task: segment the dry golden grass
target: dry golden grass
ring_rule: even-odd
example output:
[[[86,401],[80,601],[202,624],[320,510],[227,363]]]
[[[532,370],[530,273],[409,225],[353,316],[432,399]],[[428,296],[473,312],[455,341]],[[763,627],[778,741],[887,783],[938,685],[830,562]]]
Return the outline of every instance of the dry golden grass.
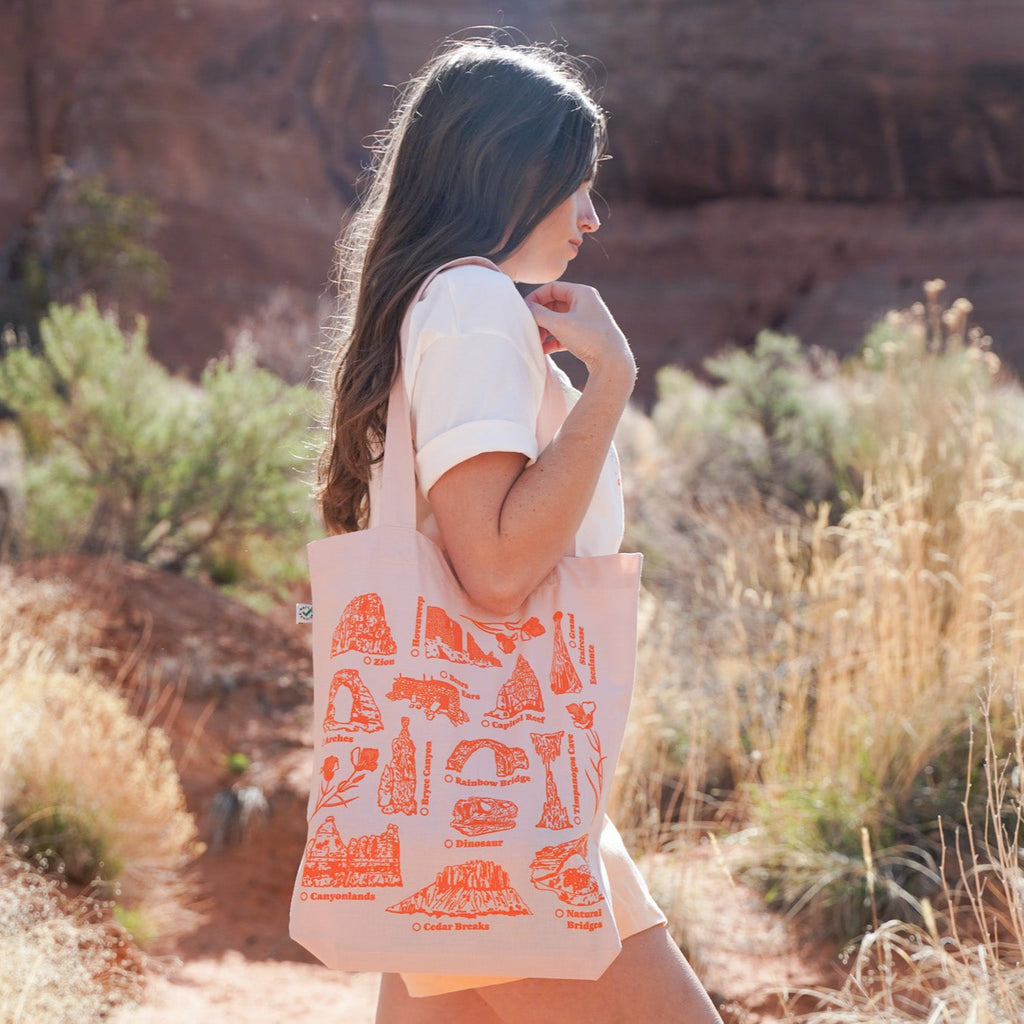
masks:
[[[659,431],[646,424],[628,424],[620,441],[627,452],[642,453],[640,479],[628,482],[627,497],[638,514],[640,539],[658,537],[651,575],[661,605],[648,618],[669,624],[649,631],[641,655],[638,711],[673,739],[675,759],[696,791],[711,779],[751,782],[770,794],[773,787],[834,792],[859,815],[899,810],[935,763],[958,757],[991,667],[1016,665],[1024,648],[1024,563],[1007,555],[1024,541],[1024,432],[1019,421],[1010,431],[1010,411],[1024,406],[1021,388],[1000,379],[1000,367],[985,338],[964,332],[965,303],[957,302],[944,316],[932,288],[930,305],[890,316],[874,337],[864,365],[852,364],[843,377],[850,435],[846,454],[863,483],[861,495],[837,521],[826,504],[802,516],[753,498],[741,507],[726,493],[721,500],[690,501],[671,444],[691,436],[663,422]],[[648,677],[657,680],[653,694],[643,689]]]
[[[1024,967],[995,958],[985,942],[959,945],[933,931],[890,920],[862,938],[853,957],[847,982],[838,992],[808,991],[800,994],[820,999],[820,1009],[786,1019],[807,1024],[910,1024],[925,1021],[929,1024],[1015,1024],[1024,1018]]]
[[[114,1007],[136,1004],[141,993],[141,964],[124,930],[107,920],[95,902],[87,898],[71,899],[62,893],[57,883],[37,874],[4,844],[0,846],[0,1019],[7,1024],[75,1024],[104,1019]]]
[[[994,673],[996,686],[1006,687],[1024,652],[1024,563],[1010,555],[1024,542],[1024,477],[999,448],[990,400],[999,391],[976,375],[977,358],[955,352],[929,356],[915,331],[902,335],[909,351],[893,351],[913,372],[882,375],[880,394],[867,407],[878,449],[865,469],[861,502],[831,527],[824,506],[813,519],[776,533],[772,557],[755,573],[744,568],[740,551],[723,561],[722,590],[735,611],[734,670],[724,676],[726,702],[736,710],[732,749],[748,758],[733,765],[737,778],[755,778],[762,787],[834,792],[873,830],[907,809],[915,790],[929,788],[925,773],[950,766],[961,755],[970,720],[977,720],[980,698]],[[1007,719],[996,706],[994,725],[998,733]],[[880,409],[890,410],[890,423],[881,424]]]
[[[10,841],[27,847],[48,870],[60,872],[77,885],[94,885],[115,898],[121,913],[145,936],[170,937],[194,926],[197,916],[188,909],[190,885],[186,868],[199,851],[195,823],[187,810],[166,735],[133,715],[125,699],[102,684],[89,672],[96,623],[70,603],[68,593],[59,583],[30,581],[5,572],[2,581],[6,597],[0,619],[0,801]]]
[[[951,521],[937,523],[928,516],[928,504],[944,499],[934,494],[935,480],[923,464],[924,449],[915,436],[893,443],[866,490],[862,504],[833,528],[822,515],[804,532],[778,535],[774,570],[784,589],[776,593],[754,585],[741,588],[732,565],[726,565],[726,581],[738,614],[746,603],[778,614],[759,617],[760,634],[750,629],[741,613],[736,616],[753,678],[773,687],[745,722],[746,737],[764,754],[760,770],[764,783],[796,783],[826,777],[845,792],[869,803],[879,788],[900,800],[953,735],[962,735],[990,663],[1018,665],[1021,653],[1020,621],[1024,606],[1024,571],[1004,556],[1024,539],[1024,483],[1007,473],[992,451],[989,424],[973,423]],[[739,679],[730,695],[737,703],[750,693],[749,680]]]
[[[684,380],[650,422],[626,423],[619,443],[642,472],[626,484],[638,546],[649,551],[649,583],[656,595],[642,643],[637,697],[618,780],[619,813],[643,848],[650,849],[667,836],[665,779],[682,792],[683,820],[711,830],[742,819],[757,826],[761,850],[747,877],[761,881],[771,902],[827,935],[867,934],[853,957],[849,984],[826,999],[813,1024],[868,1021],[1015,1022],[1024,1019],[1023,879],[1018,858],[1021,723],[1018,709],[1024,676],[1024,390],[1006,374],[980,330],[966,327],[970,305],[961,299],[943,310],[940,283],[932,282],[925,303],[888,317],[871,336],[863,360],[850,362],[823,382],[847,428],[835,457],[857,493],[845,492],[846,507],[781,508],[749,482],[715,477],[715,437],[672,419],[680,415],[714,423],[713,397],[704,387]],[[998,763],[1002,773],[988,784],[1002,795],[985,803],[980,777]],[[972,731],[988,730],[988,751],[973,746]],[[731,786],[731,807],[717,798]]]
[[[2,789],[9,816],[11,840],[30,842],[37,850],[54,849],[50,862],[64,861],[64,871],[85,884],[93,871],[116,891],[118,903],[130,910],[143,911],[154,933],[166,936],[190,923],[180,905],[188,890],[183,872],[197,852],[195,823],[185,809],[181,789],[164,733],[145,726],[131,715],[122,699],[95,681],[79,675],[29,671],[9,678],[0,689],[0,719],[4,725],[5,768]]]
[[[1024,737],[1024,680],[1017,676],[1011,698],[1015,727],[1009,750],[995,736],[988,713],[985,717],[985,823],[976,830],[969,825],[963,834],[945,837],[944,845],[956,882],[944,882],[937,899],[941,915],[925,900],[920,927],[896,920],[885,921],[864,935],[851,952],[850,972],[840,991],[810,990],[795,994],[819,1001],[815,1011],[786,1017],[795,1024],[908,1024],[918,1021],[940,1024],[1013,1024],[1024,1019],[1024,885],[1019,853],[1024,823],[1019,795]]]

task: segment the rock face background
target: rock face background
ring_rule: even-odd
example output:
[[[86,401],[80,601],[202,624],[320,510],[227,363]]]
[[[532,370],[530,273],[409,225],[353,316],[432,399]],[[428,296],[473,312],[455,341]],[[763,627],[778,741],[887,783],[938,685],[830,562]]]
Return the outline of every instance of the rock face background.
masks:
[[[875,315],[917,298],[921,280],[939,275],[975,303],[975,315],[1011,363],[1024,367],[1024,17],[1019,0],[644,0],[436,0],[0,0],[0,285],[18,236],[46,196],[45,167],[59,153],[79,174],[103,173],[113,189],[153,197],[165,215],[156,243],[171,267],[171,298],[150,308],[152,347],[167,364],[194,372],[241,326],[249,326],[291,376],[302,376],[323,310],[333,243],[366,155],[364,140],[386,123],[393,93],[447,33],[472,25],[502,22],[538,39],[565,38],[571,50],[601,58],[614,159],[603,168],[600,189],[611,205],[597,244],[588,243],[569,276],[599,285],[640,353],[642,390],[649,396],[656,367],[669,360],[691,365],[728,342],[745,344],[765,325],[798,333],[806,340],[849,353]]]

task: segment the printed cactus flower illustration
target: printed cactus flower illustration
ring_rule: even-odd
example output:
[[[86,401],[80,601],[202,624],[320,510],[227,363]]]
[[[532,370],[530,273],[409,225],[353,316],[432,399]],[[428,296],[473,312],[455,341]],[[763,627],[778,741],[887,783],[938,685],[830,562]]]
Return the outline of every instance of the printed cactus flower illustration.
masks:
[[[603,787],[604,764],[606,757],[602,754],[600,738],[593,726],[593,722],[596,705],[594,701],[585,701],[581,703],[572,703],[565,706],[576,728],[584,729],[593,754],[589,762],[590,767],[585,773],[595,797],[595,803],[599,803]]]
[[[356,747],[352,752],[352,759],[353,767],[358,771],[375,771],[378,765],[379,751],[377,748],[360,748]]]
[[[339,759],[335,756],[330,756],[324,760],[321,770],[321,775],[325,782],[330,782],[333,778],[340,766]]]
[[[581,729],[588,730],[593,727],[593,719],[596,708],[595,702],[591,701],[586,701],[582,703],[571,703],[566,706],[574,725]]]
[[[334,755],[327,756],[322,765],[320,773],[321,777],[320,794],[313,813],[328,807],[346,806],[357,798],[358,793],[347,797],[343,795],[351,791],[364,779],[367,772],[376,771],[380,752],[377,748],[368,748],[354,747],[349,755],[353,771],[346,777],[334,785],[334,780],[341,766],[339,758]]]

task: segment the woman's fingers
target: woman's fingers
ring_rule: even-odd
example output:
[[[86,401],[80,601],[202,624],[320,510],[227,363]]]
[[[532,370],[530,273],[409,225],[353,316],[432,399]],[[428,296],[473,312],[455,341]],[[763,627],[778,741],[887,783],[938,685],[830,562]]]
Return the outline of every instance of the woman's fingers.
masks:
[[[569,312],[572,307],[570,301],[564,298],[548,297],[546,301],[538,301],[534,294],[530,294],[526,300],[529,304],[541,306],[555,312],[564,313]]]
[[[542,345],[542,349],[545,354],[551,354],[554,352],[565,350],[562,345],[551,331],[542,326],[538,322],[538,334]]]
[[[528,303],[530,311],[542,332],[555,333],[558,327],[564,324],[570,316],[569,312],[562,312],[550,309],[549,307],[532,303]]]
[[[574,290],[583,287],[560,281],[556,281],[541,286],[527,295],[525,300],[529,303],[540,305],[559,312],[567,312],[571,306]]]
[[[592,369],[600,364],[621,363],[633,366],[632,356],[625,338],[596,290],[587,286],[557,281],[542,286],[526,296],[526,302],[540,330],[545,352],[568,350]]]

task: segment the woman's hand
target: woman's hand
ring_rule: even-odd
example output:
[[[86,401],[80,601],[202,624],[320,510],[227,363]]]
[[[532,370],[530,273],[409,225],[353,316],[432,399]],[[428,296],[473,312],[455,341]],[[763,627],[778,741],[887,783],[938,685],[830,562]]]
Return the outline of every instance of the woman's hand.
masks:
[[[596,290],[588,286],[557,281],[542,286],[526,296],[526,302],[541,331],[545,353],[567,350],[585,363],[590,373],[611,372],[628,378],[631,384],[636,374],[635,360],[624,335]]]
[[[588,366],[588,378],[581,395],[551,442],[529,467],[523,454],[490,451],[453,467],[436,482],[428,495],[446,550],[462,586],[477,603],[496,614],[513,614],[570,546],[588,508],[618,422],[634,385],[636,366],[627,342],[596,291],[585,286],[556,282],[537,289],[526,299],[541,330],[546,351],[568,350]]]

